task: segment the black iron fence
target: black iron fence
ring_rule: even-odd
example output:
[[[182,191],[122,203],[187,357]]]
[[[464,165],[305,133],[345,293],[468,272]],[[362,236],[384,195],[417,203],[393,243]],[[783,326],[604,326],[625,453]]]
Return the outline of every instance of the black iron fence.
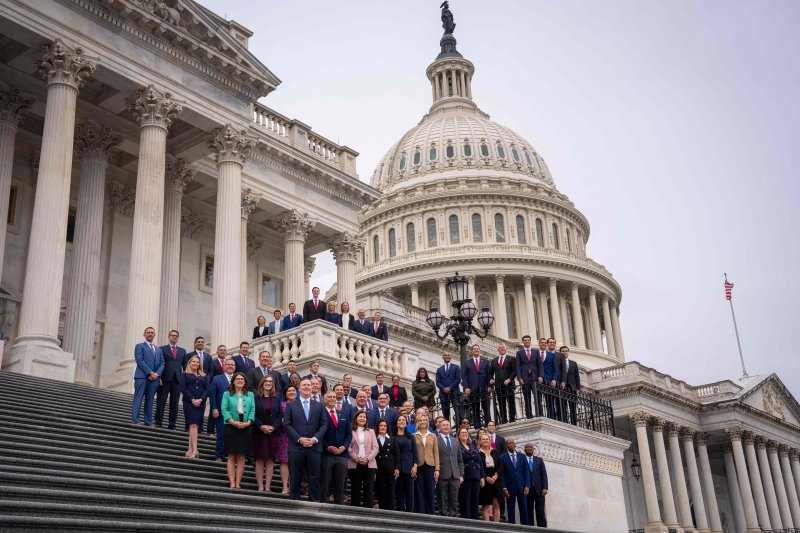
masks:
[[[473,391],[468,395],[462,392],[442,398],[437,397],[437,401],[431,410],[432,416],[442,415],[450,420],[452,427],[457,428],[462,419],[469,419],[471,427],[484,427],[490,419],[499,426],[526,418],[545,417],[608,435],[615,436],[613,409],[610,403],[599,399],[586,393],[553,387],[540,383],[528,383],[523,385],[511,385],[477,393]]]

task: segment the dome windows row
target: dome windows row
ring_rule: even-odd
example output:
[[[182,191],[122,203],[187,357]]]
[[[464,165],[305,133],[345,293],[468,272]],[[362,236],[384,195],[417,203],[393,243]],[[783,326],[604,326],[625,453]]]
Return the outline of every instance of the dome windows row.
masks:
[[[528,167],[534,171],[542,171],[535,157],[532,157],[527,147],[522,149],[522,157],[516,146],[511,145],[511,157],[515,163],[521,163],[523,156]],[[481,139],[478,147],[481,159],[487,159],[491,157],[491,151],[489,143],[485,139]],[[411,158],[411,163],[413,167],[419,167],[423,162],[423,152],[418,145],[413,152]],[[439,155],[439,151],[436,143],[432,143],[428,149],[427,160],[428,163],[434,163],[438,161]],[[469,139],[464,139],[461,149],[464,158],[473,158],[473,150],[472,145]],[[506,147],[499,141],[495,143],[495,153],[498,159],[503,160],[507,160],[507,154]],[[456,154],[456,146],[449,141],[445,147],[444,155],[447,160],[451,160],[455,158]],[[399,158],[398,169],[401,173],[406,170],[408,162],[406,153],[404,151]]]

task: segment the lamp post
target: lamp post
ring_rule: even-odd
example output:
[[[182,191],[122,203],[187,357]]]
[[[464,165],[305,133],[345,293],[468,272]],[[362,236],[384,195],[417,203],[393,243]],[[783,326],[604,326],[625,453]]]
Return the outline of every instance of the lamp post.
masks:
[[[482,339],[486,337],[495,320],[488,308],[484,307],[479,311],[474,302],[469,298],[468,289],[468,284],[465,278],[457,273],[448,281],[447,288],[450,294],[454,311],[444,329],[444,333],[439,333],[446,317],[440,313],[439,308],[433,307],[425,320],[440,340],[450,336],[458,344],[460,351],[460,365],[463,370],[467,357],[467,345],[472,334]],[[478,326],[482,329],[477,329],[473,324],[473,320],[477,320]]]

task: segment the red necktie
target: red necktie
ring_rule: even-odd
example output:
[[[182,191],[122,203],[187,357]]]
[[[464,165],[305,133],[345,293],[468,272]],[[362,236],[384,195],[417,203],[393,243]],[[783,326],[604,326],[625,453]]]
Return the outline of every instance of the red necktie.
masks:
[[[318,304],[317,300],[314,300],[314,307],[316,311],[318,308]]]
[[[175,346],[172,347],[172,353],[174,361],[176,359],[177,351]]]
[[[530,350],[526,350],[526,352],[529,364],[531,361],[531,357]]]
[[[374,328],[376,334],[378,331],[378,323],[376,322]]]
[[[540,351],[540,357],[542,362],[544,362],[546,356],[546,352],[544,351]]]
[[[475,359],[475,366],[476,370],[479,370],[479,359]]]
[[[503,365],[503,357],[501,357],[499,361],[499,365],[501,369]]]

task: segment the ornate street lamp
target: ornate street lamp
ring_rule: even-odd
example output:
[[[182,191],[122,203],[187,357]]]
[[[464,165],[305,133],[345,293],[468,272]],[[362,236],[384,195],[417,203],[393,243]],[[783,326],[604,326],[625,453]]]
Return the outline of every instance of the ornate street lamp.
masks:
[[[483,308],[479,311],[477,306],[469,297],[468,284],[465,278],[457,273],[448,281],[447,288],[451,297],[454,314],[446,318],[436,307],[432,308],[425,320],[434,331],[439,339],[444,339],[450,335],[460,348],[460,359],[461,369],[465,365],[467,357],[467,345],[472,334],[482,339],[486,337],[495,320],[488,308]],[[448,320],[443,332],[439,332],[446,320]],[[480,329],[476,328],[473,324],[475,318]]]

